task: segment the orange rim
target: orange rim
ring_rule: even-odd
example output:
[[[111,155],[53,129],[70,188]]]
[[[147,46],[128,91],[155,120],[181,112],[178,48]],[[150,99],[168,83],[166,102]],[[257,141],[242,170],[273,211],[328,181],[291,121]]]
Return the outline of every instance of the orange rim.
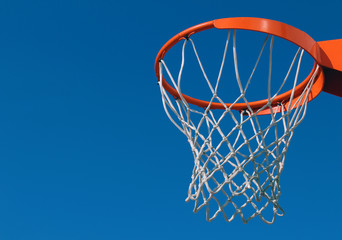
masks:
[[[306,79],[296,86],[294,94],[295,98],[300,95],[312,76],[317,65],[330,66],[329,60],[316,42],[306,33],[294,27],[284,23],[268,19],[244,17],[240,17],[238,18],[231,18],[219,19],[203,23],[187,29],[181,32],[172,38],[162,47],[157,56],[155,62],[155,70],[158,80],[160,79],[159,64],[160,60],[162,60],[167,52],[177,43],[196,33],[213,28],[220,29],[239,29],[262,32],[276,36],[287,40],[295,44],[303,49],[313,57],[316,63],[312,71]],[[184,94],[181,96],[189,103],[205,108],[211,103],[210,109],[224,109],[227,107],[231,107],[231,109],[240,110],[248,109],[246,103],[235,103],[232,107],[232,103],[225,103],[225,106],[220,103],[210,102],[194,98]],[[313,99],[322,91],[324,83],[324,76],[321,71],[319,71],[311,90],[308,101]],[[176,98],[180,98],[178,92],[163,77],[162,80],[163,88]],[[275,105],[281,102],[287,102],[291,95],[292,90],[291,90],[279,95],[273,100],[272,105]],[[263,100],[247,103],[252,109],[258,109],[264,106],[268,102],[267,98]]]

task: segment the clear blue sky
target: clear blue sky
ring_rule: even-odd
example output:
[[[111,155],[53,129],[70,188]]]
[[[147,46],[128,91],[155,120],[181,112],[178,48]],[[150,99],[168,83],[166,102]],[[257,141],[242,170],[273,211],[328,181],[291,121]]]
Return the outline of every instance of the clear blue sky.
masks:
[[[186,28],[212,19],[245,16],[269,18],[287,23],[305,31],[317,41],[342,38],[340,9],[342,5],[339,1],[225,1],[218,0],[204,1],[74,1],[27,1],[3,0],[0,4],[1,35],[0,42],[0,240],[20,240],[153,239],[277,239],[342,239],[341,180],[342,160],[340,149],[342,99],[323,93],[309,105],[306,119],[297,129],[289,149],[281,182],[282,190],[281,203],[286,213],[284,217],[278,217],[273,225],[267,225],[257,218],[244,225],[238,217],[231,224],[220,220],[206,223],[204,213],[193,214],[193,204],[185,202],[193,164],[193,158],[186,139],[169,121],[164,113],[154,71],[154,59],[162,45],[173,35]]]

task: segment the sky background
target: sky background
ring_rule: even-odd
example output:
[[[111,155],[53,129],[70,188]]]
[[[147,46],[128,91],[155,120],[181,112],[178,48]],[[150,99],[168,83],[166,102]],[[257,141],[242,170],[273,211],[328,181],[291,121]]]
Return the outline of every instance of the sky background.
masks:
[[[244,225],[238,217],[231,224],[221,220],[206,223],[204,212],[192,213],[193,204],[185,202],[193,164],[193,158],[186,139],[167,119],[162,106],[154,70],[154,60],[161,46],[175,34],[191,26],[218,18],[247,16],[269,18],[290,24],[306,32],[317,41],[341,38],[340,23],[341,1],[229,1],[214,0],[180,1],[91,1],[85,0],[33,1],[1,0],[0,6],[0,240],[19,240],[154,239],[280,239],[342,239],[341,180],[342,160],[340,148],[342,99],[325,93],[310,103],[305,120],[296,130],[288,152],[281,181],[282,191],[280,202],[286,213],[284,217],[278,217],[273,225],[267,225],[257,218]]]

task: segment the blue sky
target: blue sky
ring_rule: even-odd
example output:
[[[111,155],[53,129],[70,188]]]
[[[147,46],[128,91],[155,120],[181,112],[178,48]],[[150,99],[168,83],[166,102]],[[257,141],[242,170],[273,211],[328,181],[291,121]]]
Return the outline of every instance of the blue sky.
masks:
[[[287,157],[281,181],[282,189],[281,203],[286,213],[284,217],[278,217],[273,225],[267,225],[257,218],[244,225],[238,217],[230,224],[221,220],[206,223],[204,213],[193,214],[193,204],[185,202],[193,164],[193,158],[186,139],[168,120],[163,110],[154,72],[154,59],[162,45],[175,34],[193,25],[219,18],[244,16],[269,18],[290,24],[306,32],[317,41],[340,38],[340,1],[250,1],[125,1],[0,1],[1,38],[0,46],[0,240],[107,239],[223,239],[243,238],[266,239],[342,239],[340,205],[342,201],[340,173],[342,169],[341,155],[339,150],[342,131],[340,123],[342,99],[325,93],[310,103],[305,121],[296,129]]]

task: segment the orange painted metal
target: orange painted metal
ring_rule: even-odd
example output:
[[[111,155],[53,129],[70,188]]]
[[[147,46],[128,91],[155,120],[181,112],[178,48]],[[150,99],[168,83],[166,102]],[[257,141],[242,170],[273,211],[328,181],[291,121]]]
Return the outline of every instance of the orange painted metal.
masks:
[[[325,85],[324,83],[323,91],[337,96],[342,97],[342,72],[340,71],[329,68],[323,68],[323,72],[325,77]]]
[[[337,39],[339,40],[334,40],[324,41],[318,42],[318,44],[322,50],[323,51],[324,51],[329,58],[331,63],[331,67],[324,67],[323,70],[325,78],[325,82],[324,86],[323,91],[337,96],[342,97],[342,39]]]
[[[309,102],[313,99],[323,90],[342,97],[342,67],[342,40],[325,41],[318,43],[314,40],[306,33],[294,27],[284,23],[268,19],[244,17],[239,18],[232,18],[218,19],[194,26],[183,31],[172,38],[162,47],[157,56],[155,63],[155,71],[159,82],[159,61],[164,57],[168,50],[178,42],[198,32],[212,28],[223,29],[242,29],[261,32],[273,35],[287,40],[301,47],[313,57],[315,61],[321,68],[315,80],[309,96]],[[276,97],[272,102],[272,106],[282,103],[289,107],[287,102],[291,95],[292,89]],[[293,102],[297,99],[310,79],[316,66],[305,80],[296,86],[294,96],[295,98]],[[182,94],[185,99],[189,103],[205,108],[209,105],[209,102],[198,99]],[[176,98],[180,97],[177,91],[163,78],[163,86],[168,92]],[[247,103],[252,109],[257,110],[266,104],[268,100],[264,100]],[[235,103],[231,108],[237,110],[242,110],[247,109],[246,103]],[[211,103],[210,109],[226,109],[221,103]],[[339,94],[332,90],[335,86],[339,86]],[[259,114],[268,114],[269,110],[266,109]],[[233,104],[225,103],[226,107],[229,107]],[[332,74],[331,69],[338,71]],[[323,83],[327,81],[329,88]],[[327,75],[330,78],[326,79]]]
[[[323,66],[328,67],[335,70],[342,71],[342,39],[338,39],[336,40],[321,41],[317,43],[322,52],[324,52],[327,57],[329,58],[330,64],[331,65],[326,65],[322,64]]]

